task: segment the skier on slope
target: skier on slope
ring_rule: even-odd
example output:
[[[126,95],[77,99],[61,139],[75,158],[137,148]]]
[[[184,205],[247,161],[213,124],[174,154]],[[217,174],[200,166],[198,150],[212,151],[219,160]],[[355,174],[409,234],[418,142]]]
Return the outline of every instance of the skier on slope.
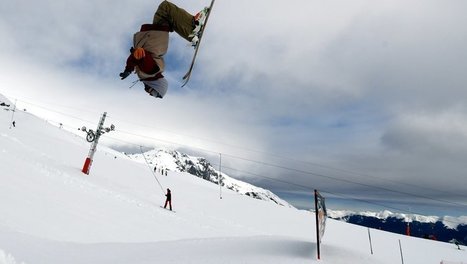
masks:
[[[163,57],[166,53],[168,49],[169,37],[169,32],[175,31],[182,37],[196,46],[198,39],[197,35],[200,30],[205,18],[207,12],[205,9],[194,16],[174,4],[164,0],[159,6],[154,16],[152,24],[146,24],[142,25],[140,31],[134,34],[133,46],[130,50],[131,55],[127,58],[125,70],[120,75],[122,80],[129,76],[135,70],[139,78],[144,84],[145,91],[156,98],[163,98],[167,91],[168,85],[167,81],[162,74],[165,65]]]
[[[164,207],[165,208],[166,208],[168,204],[170,209],[172,212],[171,196],[171,191],[168,187],[167,189],[167,194],[165,195],[166,197],[166,199]]]

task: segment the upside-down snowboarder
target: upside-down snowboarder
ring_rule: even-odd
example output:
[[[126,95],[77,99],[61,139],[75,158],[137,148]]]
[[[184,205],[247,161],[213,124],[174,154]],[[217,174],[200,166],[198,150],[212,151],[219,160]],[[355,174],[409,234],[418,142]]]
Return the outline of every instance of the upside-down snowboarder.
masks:
[[[143,24],[139,32],[134,33],[133,46],[130,50],[131,55],[127,58],[125,70],[120,75],[122,80],[129,76],[135,70],[139,80],[143,81],[145,91],[156,98],[163,98],[167,91],[168,85],[167,81],[162,74],[165,65],[163,57],[166,53],[168,49],[169,39],[169,32],[175,31],[179,35],[196,46],[199,41],[198,35],[204,25],[208,9],[206,8],[194,16],[174,4],[164,0],[158,7],[157,11],[155,12],[152,24]]]

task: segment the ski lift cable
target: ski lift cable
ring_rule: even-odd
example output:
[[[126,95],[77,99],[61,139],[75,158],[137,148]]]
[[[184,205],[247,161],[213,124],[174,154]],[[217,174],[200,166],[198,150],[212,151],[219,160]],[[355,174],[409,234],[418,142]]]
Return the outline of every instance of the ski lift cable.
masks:
[[[161,190],[164,195],[164,189],[157,177],[154,171],[151,167],[142,149],[142,147],[140,144],[140,150],[143,157],[149,169],[156,180],[161,189]]]
[[[297,172],[300,173],[312,175],[319,177],[331,179],[332,180],[345,182],[363,186],[368,187],[373,187],[387,191],[413,196],[411,193],[404,192],[395,190],[390,188],[383,187],[379,187],[371,184],[365,183],[360,182],[362,181],[344,179],[339,177],[335,177],[323,174],[310,171],[301,170],[264,162],[232,155],[224,152],[225,155],[232,158],[251,162],[256,163],[262,165],[274,167]],[[447,192],[441,192],[432,188],[425,187],[417,185],[394,180],[377,177],[360,173],[350,172],[352,171],[342,170],[326,166],[321,166],[321,167],[335,170],[343,173],[347,173],[359,176],[365,180],[371,179],[376,180],[395,183],[393,184],[408,186],[415,189],[423,190],[427,190],[433,192],[435,191],[448,194]],[[181,146],[193,148],[210,153],[219,153],[219,151],[214,151],[192,146],[185,145],[171,141],[159,139],[154,137],[146,136],[120,130],[119,132],[134,136],[156,140],[161,142],[173,144]],[[441,199],[437,199],[426,196],[419,196],[419,198],[423,198],[437,201],[439,202],[455,204],[456,205],[467,206],[467,204],[464,204],[452,202]]]
[[[248,151],[262,154],[266,154],[272,157],[308,164],[319,167],[336,171],[343,173],[355,175],[361,177],[365,179],[372,179],[389,182],[400,185],[403,184],[403,185],[422,190],[435,191],[440,191],[435,189],[431,188],[408,183],[404,183],[399,181],[388,179],[362,173],[333,167],[311,162],[286,157],[272,153],[246,148],[231,145],[221,142],[209,139],[180,134],[169,130],[164,131],[174,134],[208,141],[210,142],[222,144],[227,146],[234,147]],[[30,102],[21,99],[17,99],[18,101],[47,110],[48,111],[53,112],[79,120],[85,122],[89,123],[93,123],[93,121],[85,120],[75,116],[59,111]],[[134,133],[119,130],[119,132],[141,137],[152,138],[146,136],[134,134]],[[157,139],[158,141],[185,146],[185,145],[179,144],[175,142]],[[198,148],[197,149],[211,153],[219,153],[219,151],[211,151],[206,149]],[[77,108],[73,108],[69,106],[66,106],[67,108],[74,109],[79,109]],[[113,118],[117,121],[126,122],[122,120]],[[447,202],[442,200],[437,200],[440,202]],[[61,107],[65,107],[61,105],[54,104]],[[237,158],[239,157],[230,156],[233,158]],[[151,128],[151,127],[145,126]]]
[[[425,199],[454,205],[459,206],[463,206],[463,207],[467,206],[466,204],[448,201],[446,200],[435,198],[423,195],[419,195],[411,193],[374,185],[335,177],[319,173],[314,173],[316,172],[302,170],[274,164],[269,163],[261,161],[257,161],[227,154],[224,155],[241,160],[247,161],[271,167],[287,170],[303,174],[306,174],[322,178],[330,179],[335,181],[358,185],[375,189],[377,189],[404,195],[421,198]]]
[[[370,187],[392,192],[411,196],[415,196],[426,199],[459,206],[467,206],[464,204],[458,203],[426,196],[416,195],[411,193],[403,192],[387,188],[375,186],[373,185],[339,178],[313,172],[295,169],[268,163],[261,161],[257,161],[223,153],[227,156],[237,159],[252,162],[266,166],[270,166],[283,169],[297,172],[316,176],[344,182],[349,183],[355,184],[367,187]],[[132,135],[160,141],[168,143],[200,149],[200,150],[213,153],[220,153],[217,151],[212,151],[205,149],[185,145],[170,141],[165,140],[157,139],[153,137],[146,136],[124,131],[120,131],[120,132]],[[36,105],[45,109],[78,119],[87,122],[91,122],[68,114],[52,110],[48,108]]]
[[[296,183],[289,181],[285,180],[281,180],[266,176],[250,172],[240,170],[232,168],[227,166],[223,166],[223,169],[240,172],[258,177],[267,179],[272,181],[297,187],[301,189],[308,190],[319,189],[321,193],[327,193],[339,197],[346,199],[378,206],[385,209],[394,210],[405,213],[424,215],[421,213],[413,210],[409,210],[395,206],[391,206],[380,202],[371,201],[367,199],[359,198],[336,192],[314,187]],[[142,145],[138,145],[143,156],[143,157],[151,170],[149,163],[144,155],[142,148]],[[458,222],[447,219],[443,219],[443,221],[452,223],[456,224]],[[118,139],[117,140],[128,144],[135,145],[134,143]],[[452,204],[460,206],[466,206],[463,204],[452,203]],[[429,200],[435,200],[429,197],[423,197]],[[154,176],[163,190],[163,189],[156,177],[154,174]],[[445,203],[450,203],[449,201],[442,201]],[[152,148],[147,146],[143,146],[147,148]]]
[[[62,114],[69,117],[78,118],[51,108],[49,107],[52,105],[62,108],[65,108],[69,110],[80,111],[80,113],[85,112],[95,114],[98,112],[88,109],[90,108],[81,108],[73,106],[67,105],[58,104],[53,102],[47,102],[43,101],[39,102],[31,102],[32,99],[24,97],[19,98],[12,96],[10,96],[6,95],[7,98],[13,98],[19,102],[21,102],[25,104],[37,107],[47,110],[51,112]],[[48,106],[43,106],[46,105]]]
[[[396,210],[396,211],[406,213],[418,215],[425,215],[422,213],[418,212],[411,209],[409,210],[395,206],[391,206],[380,202],[371,201],[367,199],[358,198],[343,194],[342,193],[332,192],[325,189],[308,186],[291,182],[285,180],[281,180],[270,177],[249,172],[244,171],[240,171],[241,172],[252,175],[272,181],[297,187],[306,190],[311,194],[313,189],[319,189],[321,193],[325,193],[329,194],[349,200],[353,200],[358,202],[365,203],[378,206],[385,209]],[[446,217],[443,221],[455,224],[459,224],[459,222],[454,220],[446,219]],[[239,171],[235,169],[227,167],[222,168],[232,170]]]
[[[285,170],[296,172],[301,174],[310,175],[317,177],[323,178],[340,182],[357,185],[373,189],[377,189],[393,193],[399,194],[406,195],[410,197],[415,197],[438,202],[457,206],[466,207],[467,205],[463,203],[460,203],[432,197],[424,195],[419,195],[412,193],[400,191],[385,187],[359,182],[327,175],[310,171],[293,168],[288,167],[256,160],[250,159],[245,158],[223,153],[225,156],[240,160],[246,161],[262,165]],[[171,143],[176,144],[182,146],[187,146],[178,143],[156,139],[157,138],[146,136],[142,136],[140,137],[150,138],[154,140],[162,141]],[[216,152],[198,148],[198,149],[209,152],[216,153]],[[137,135],[132,133],[130,134]]]

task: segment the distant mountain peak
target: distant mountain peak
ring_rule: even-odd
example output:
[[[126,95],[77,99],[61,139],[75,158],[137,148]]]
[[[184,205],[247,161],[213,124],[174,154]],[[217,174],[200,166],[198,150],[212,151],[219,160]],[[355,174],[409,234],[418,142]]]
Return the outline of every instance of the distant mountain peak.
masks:
[[[158,169],[179,172],[185,172],[219,185],[219,175],[222,175],[221,185],[224,187],[244,195],[257,199],[275,203],[282,206],[294,207],[270,191],[233,178],[215,169],[206,158],[193,156],[174,150],[163,148],[148,150],[142,154],[127,154],[127,156],[136,161],[141,162],[146,162],[145,159],[149,162],[148,163]]]
[[[446,227],[452,229],[456,229],[460,225],[467,225],[467,216],[454,217],[448,216],[441,217],[437,216],[426,216],[417,214],[413,214],[395,213],[387,210],[376,212],[367,211],[359,212],[347,210],[328,210],[328,216],[334,219],[347,219],[351,216],[358,216],[371,217],[382,220],[385,220],[389,218],[394,218],[402,220],[402,221],[412,223],[410,222],[431,223],[442,222]]]
[[[327,211],[329,217],[334,219],[343,221],[354,224],[401,234],[406,234],[408,224],[410,227],[410,235],[416,237],[432,239],[447,242],[457,241],[462,244],[467,244],[467,216],[456,217],[444,216],[446,217],[426,216],[414,214],[410,214],[394,213],[388,210],[377,212],[358,212],[346,210],[327,210]]]

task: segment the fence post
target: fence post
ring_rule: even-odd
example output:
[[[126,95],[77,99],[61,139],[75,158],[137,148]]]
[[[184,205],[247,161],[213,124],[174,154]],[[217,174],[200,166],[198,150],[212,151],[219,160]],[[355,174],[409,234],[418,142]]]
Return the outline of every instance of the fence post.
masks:
[[[373,256],[373,254],[372,242],[370,232],[370,228],[368,228],[368,234],[370,247],[370,251]]]
[[[399,238],[399,245],[401,257],[402,264],[404,264],[403,252],[402,251],[401,242]]]

